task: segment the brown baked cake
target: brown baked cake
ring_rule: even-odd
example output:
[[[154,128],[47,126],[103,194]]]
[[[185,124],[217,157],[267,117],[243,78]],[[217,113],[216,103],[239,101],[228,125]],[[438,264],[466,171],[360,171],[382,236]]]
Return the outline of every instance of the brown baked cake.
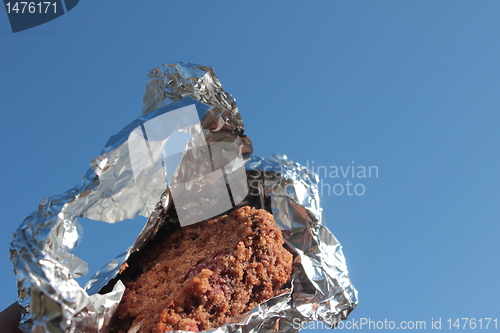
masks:
[[[290,278],[292,268],[292,255],[283,246],[284,242],[281,232],[275,224],[273,216],[265,210],[245,206],[227,214],[192,225],[160,233],[137,255],[132,256],[119,278],[124,282],[126,289],[111,326],[111,332],[120,333],[136,333],[163,332],[171,330],[199,331],[216,328],[228,322],[230,318],[248,311],[260,303],[283,292],[284,285]]]

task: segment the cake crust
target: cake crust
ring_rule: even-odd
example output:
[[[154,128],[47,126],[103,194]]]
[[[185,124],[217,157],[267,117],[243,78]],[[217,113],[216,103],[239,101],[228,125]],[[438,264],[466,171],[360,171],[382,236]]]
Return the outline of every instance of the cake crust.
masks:
[[[227,323],[230,318],[249,311],[258,304],[283,292],[283,287],[290,278],[292,267],[292,255],[283,246],[284,242],[281,232],[276,225],[272,215],[264,210],[245,206],[225,215],[171,231],[160,233],[138,254],[130,258],[128,265],[119,276],[127,287],[111,327],[111,333],[158,333],[174,330],[200,331],[217,328]]]

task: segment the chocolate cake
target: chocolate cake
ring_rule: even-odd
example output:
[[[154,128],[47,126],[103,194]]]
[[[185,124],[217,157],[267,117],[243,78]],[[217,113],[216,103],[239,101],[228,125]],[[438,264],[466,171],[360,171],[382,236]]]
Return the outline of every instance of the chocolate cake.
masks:
[[[132,255],[118,277],[124,282],[126,289],[111,326],[111,333],[162,332],[173,330],[197,331],[217,328],[227,323],[230,318],[249,311],[258,304],[283,292],[285,283],[291,278],[292,256],[283,246],[284,242],[281,232],[275,224],[273,216],[265,210],[245,206],[225,215],[217,217],[192,225],[159,232],[140,252]]]

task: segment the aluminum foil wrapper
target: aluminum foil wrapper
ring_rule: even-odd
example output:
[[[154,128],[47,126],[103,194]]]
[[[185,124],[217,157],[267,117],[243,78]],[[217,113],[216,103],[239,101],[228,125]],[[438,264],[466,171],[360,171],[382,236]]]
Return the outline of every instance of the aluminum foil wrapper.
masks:
[[[330,325],[346,318],[357,304],[357,292],[350,282],[341,245],[324,224],[318,193],[318,176],[283,156],[275,155],[267,159],[253,155],[251,142],[244,134],[244,127],[233,97],[224,91],[212,68],[186,63],[161,65],[149,73],[142,115],[109,140],[100,156],[91,162],[91,166],[81,183],[63,194],[45,199],[31,215],[27,217],[15,233],[11,246],[11,258],[17,277],[20,303],[25,310],[20,326],[22,332],[107,332],[109,323],[125,289],[121,282],[117,282],[109,293],[97,293],[116,276],[131,252],[139,249],[154,236],[162,222],[160,215],[172,205],[173,184],[196,175],[210,175],[216,166],[200,162],[199,156],[218,149],[221,154],[230,147],[237,153],[227,157],[229,161],[239,156],[242,162],[232,164],[232,168],[242,167],[250,194],[238,205],[249,204],[260,206],[272,212],[286,239],[286,246],[294,255],[291,291],[264,302],[246,314],[235,317],[228,323],[212,332],[294,332],[299,330],[299,323],[312,320],[321,320]],[[154,178],[163,173],[152,167],[138,176],[133,147],[135,130],[147,127],[150,119],[172,114],[183,108],[195,109],[200,119],[199,125],[183,124],[186,133],[192,136],[186,148],[178,154],[180,163],[167,188],[164,180]],[[84,288],[74,279],[88,274],[87,263],[71,253],[81,237],[81,228],[77,221],[80,216],[112,224],[138,215],[149,217],[136,242],[94,275]],[[190,205],[190,211],[196,211],[196,206]],[[121,227],[116,223],[117,233]]]

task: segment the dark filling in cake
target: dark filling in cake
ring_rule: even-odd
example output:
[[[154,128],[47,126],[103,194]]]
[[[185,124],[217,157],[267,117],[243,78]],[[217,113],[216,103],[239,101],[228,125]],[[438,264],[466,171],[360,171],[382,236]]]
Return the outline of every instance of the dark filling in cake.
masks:
[[[272,215],[266,211],[245,206],[227,214],[192,225],[173,230],[161,231],[139,252],[132,255],[123,271],[118,277],[124,282],[126,289],[111,326],[111,333],[162,332],[173,330],[199,331],[217,328],[227,323],[230,318],[249,311],[258,304],[283,292],[284,285],[290,278],[292,267],[292,255],[283,246],[284,242],[281,232],[276,226]]]

